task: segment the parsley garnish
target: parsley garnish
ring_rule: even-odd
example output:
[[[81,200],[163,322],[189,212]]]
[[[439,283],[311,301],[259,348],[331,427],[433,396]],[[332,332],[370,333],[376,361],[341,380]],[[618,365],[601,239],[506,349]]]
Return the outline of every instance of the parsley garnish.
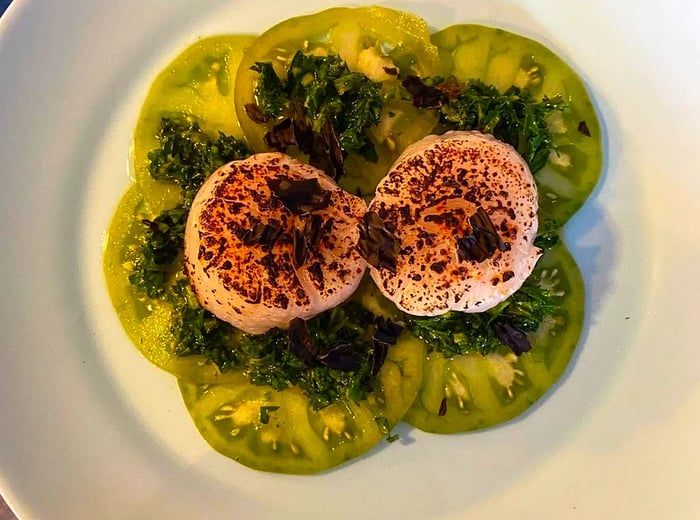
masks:
[[[449,357],[475,352],[486,354],[492,353],[504,345],[510,347],[517,355],[527,350],[518,345],[507,343],[501,332],[502,327],[513,328],[524,334],[534,332],[545,317],[553,314],[556,304],[550,291],[539,287],[529,279],[521,288],[508,299],[486,312],[474,313],[449,312],[439,316],[424,318],[406,316],[408,328],[418,337],[425,341],[429,352],[438,351]]]
[[[180,255],[184,244],[184,233],[188,212],[181,204],[174,208],[163,212],[153,220],[143,219],[142,222],[146,229],[141,255],[135,260],[134,269],[129,278],[130,283],[135,286],[137,290],[151,298],[157,298],[163,294],[170,274],[173,270],[176,261]]]
[[[287,331],[274,329],[262,335],[239,334],[235,346],[241,365],[246,371],[252,384],[270,385],[277,391],[297,384],[309,397],[311,406],[315,409],[323,408],[337,401],[360,401],[366,398],[371,389],[370,382],[373,376],[375,352],[373,333],[377,326],[374,315],[359,304],[351,301],[327,311],[307,321],[305,327],[309,337],[318,351],[313,358],[304,359],[290,349],[290,340]],[[352,352],[353,362],[352,370],[333,368],[334,364],[327,362],[327,356],[346,349]]]
[[[383,104],[381,84],[373,82],[363,74],[351,72],[345,62],[337,55],[320,56],[306,55],[299,51],[294,55],[284,81],[277,76],[271,63],[258,61],[251,69],[261,74],[254,90],[255,103],[246,106],[246,112],[253,121],[262,124],[274,119],[276,123],[266,135],[265,140],[269,145],[282,151],[288,146],[296,145],[301,151],[311,155],[310,163],[325,170],[330,168],[329,163],[336,164],[332,172],[326,172],[333,177],[339,176],[337,164],[348,153],[358,154],[371,161],[378,160],[377,153],[369,137],[367,130],[379,122]],[[341,157],[337,158],[336,145],[340,147]]]
[[[280,115],[286,104],[286,94],[282,82],[274,70],[271,63],[267,62],[263,63],[259,62],[252,66],[251,70],[259,73],[260,77],[254,91],[256,104],[261,114],[264,121],[274,118]]]
[[[221,165],[232,160],[240,159],[250,154],[244,143],[221,132],[215,139],[203,132],[196,121],[163,118],[157,137],[161,147],[149,153],[149,171],[153,179],[176,182],[181,188],[184,202],[171,209],[166,210],[153,219],[144,219],[140,222],[146,227],[140,254],[134,262],[134,269],[129,278],[130,283],[141,293],[151,298],[158,298],[164,295],[170,279],[175,273],[182,270],[182,264],[177,262],[184,247],[184,232],[190,205],[196,193],[209,175]]]
[[[316,316],[304,323],[309,336],[318,350],[318,360],[311,363],[306,362],[291,350],[288,331],[275,328],[264,334],[252,335],[241,332],[201,307],[186,277],[180,272],[160,298],[172,304],[175,321],[171,329],[174,339],[174,349],[178,356],[202,355],[223,371],[236,367],[245,371],[252,385],[270,385],[277,391],[296,385],[308,395],[312,407],[317,410],[339,401],[360,401],[366,398],[371,390],[371,380],[384,360],[376,358],[381,356],[381,349],[376,348],[375,332],[385,324],[357,302],[349,302]],[[352,355],[352,365],[337,362],[338,353]]]
[[[479,80],[473,79],[464,84],[453,78],[446,79],[439,77],[421,79],[411,75],[403,81],[403,85],[412,97],[415,107],[439,110],[440,121],[447,130],[476,130],[492,135],[498,139],[511,145],[522,155],[533,173],[539,171],[545,164],[553,147],[552,139],[547,124],[547,117],[554,112],[563,110],[568,106],[559,95],[551,99],[545,97],[538,102],[528,90],[512,86],[501,94],[494,86],[486,84]]]
[[[222,371],[238,364],[238,359],[232,347],[236,330],[227,323],[220,320],[210,312],[201,307],[185,275],[180,273],[163,298],[173,305],[173,314],[175,321],[171,329],[175,340],[174,345],[175,353],[180,356],[202,354]]]
[[[541,248],[544,252],[555,246],[559,241],[560,228],[556,220],[549,217],[541,218],[540,217],[538,233],[534,241],[534,246]]]
[[[178,120],[163,118],[157,137],[161,147],[149,153],[149,171],[153,179],[176,182],[182,189],[185,207],[189,208],[194,197],[206,178],[221,165],[231,161],[247,157],[250,153],[244,142],[220,132],[215,139],[203,132],[198,122],[187,119]]]

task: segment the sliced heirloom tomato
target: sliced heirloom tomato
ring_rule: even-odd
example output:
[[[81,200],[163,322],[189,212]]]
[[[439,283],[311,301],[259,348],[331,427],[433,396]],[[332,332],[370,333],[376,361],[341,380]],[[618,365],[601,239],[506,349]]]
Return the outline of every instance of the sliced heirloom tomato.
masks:
[[[135,182],[123,196],[116,210],[106,239],[104,257],[104,270],[112,302],[127,334],[136,346],[149,361],[184,380],[201,383],[226,382],[230,376],[219,371],[217,367],[202,356],[179,357],[175,352],[175,338],[171,331],[174,320],[172,305],[161,300],[152,300],[140,297],[128,279],[145,231],[141,219],[151,219],[182,201],[180,187],[172,183],[153,180],[149,173],[149,152],[160,147],[156,137],[163,117],[190,118],[199,122],[204,131],[216,137],[218,130],[237,137],[242,135],[233,104],[232,92],[235,73],[244,51],[256,37],[237,35],[213,37],[200,40],[186,49],[163,70],[154,82],[143,105],[134,134],[132,154]]]
[[[257,124],[246,115],[245,106],[254,102],[254,90],[260,74],[250,69],[257,62],[271,62],[280,78],[285,78],[291,59],[297,51],[318,55],[338,54],[345,60],[351,71],[363,73],[375,81],[382,81],[382,91],[388,92],[398,87],[399,80],[385,72],[384,67],[396,67],[401,77],[408,74],[430,76],[439,73],[440,65],[437,50],[431,43],[428,28],[424,20],[412,14],[382,7],[374,6],[357,8],[332,8],[315,14],[288,19],[269,29],[255,40],[241,62],[237,76],[235,90],[235,105],[241,125],[252,149],[256,152],[268,150],[263,137],[272,124]],[[372,163],[357,155],[349,156],[345,163],[346,175],[339,181],[343,187],[353,193],[359,188],[364,195],[370,193],[405,147],[430,133],[436,122],[435,114],[414,108],[411,103],[398,100],[390,100],[385,104],[380,123],[370,133],[379,157],[378,162]]]
[[[497,352],[486,356],[474,353],[448,358],[437,352],[429,354],[423,369],[423,382],[416,400],[404,418],[406,422],[425,431],[439,433],[463,432],[486,427],[506,421],[518,415],[539,399],[562,375],[577,344],[582,328],[584,313],[584,286],[579,269],[565,246],[561,244],[544,254],[533,275],[541,287],[550,289],[558,304],[557,311],[542,322],[537,331],[529,335],[532,350],[518,357],[505,347]]]
[[[134,344],[145,357],[157,366],[185,380],[200,383],[227,382],[232,376],[220,372],[217,367],[202,356],[179,357],[175,352],[175,338],[170,330],[174,322],[173,307],[167,302],[139,297],[129,280],[145,230],[141,222],[142,218],[152,218],[162,210],[162,201],[155,201],[156,207],[145,201],[140,186],[134,183],[125,194],[118,205],[106,238],[103,264],[106,280],[112,303],[127,334]]]
[[[546,166],[535,175],[539,192],[540,214],[552,217],[561,226],[578,210],[595,187],[602,169],[602,146],[600,125],[589,95],[580,77],[556,55],[542,44],[500,29],[471,24],[452,26],[433,34],[431,38],[439,50],[443,76],[453,75],[462,81],[477,79],[494,86],[502,92],[513,85],[528,89],[536,99],[561,95],[570,106],[563,112],[557,112],[547,120],[555,149],[551,154]]]
[[[270,387],[253,385],[241,371],[233,369],[234,380],[224,385],[195,385],[180,381],[180,389],[186,406],[197,428],[208,443],[219,452],[251,468],[266,471],[301,474],[316,473],[335,466],[365,453],[386,437],[403,416],[415,398],[420,384],[425,350],[424,343],[406,332],[398,337],[396,345],[389,347],[386,360],[375,378],[368,398],[359,402],[337,402],[316,412],[310,405],[308,397],[297,386],[278,391]],[[386,302],[376,300],[376,293],[371,292],[371,284],[365,284],[357,297],[364,305],[384,315],[394,315],[395,311],[387,310]]]
[[[152,85],[142,108],[134,134],[133,153],[134,179],[142,186],[145,197],[149,199],[163,199],[165,208],[174,206],[180,199],[180,188],[173,184],[154,180],[149,173],[149,152],[160,147],[157,137],[162,117],[189,118],[198,122],[204,132],[215,137],[219,131],[240,138],[242,133],[233,104],[233,89],[236,71],[244,52],[256,37],[245,35],[232,35],[201,39],[187,48],[179,55],[161,72]]]

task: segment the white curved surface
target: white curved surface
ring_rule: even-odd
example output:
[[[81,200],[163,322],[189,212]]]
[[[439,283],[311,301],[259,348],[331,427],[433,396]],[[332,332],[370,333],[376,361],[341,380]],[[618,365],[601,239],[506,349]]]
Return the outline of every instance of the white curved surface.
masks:
[[[689,2],[556,2],[480,0],[469,2],[389,2],[422,15],[436,28],[462,21],[498,25],[533,37],[552,47],[582,73],[602,114],[607,150],[606,170],[597,191],[567,228],[567,240],[584,272],[588,293],[588,312],[583,341],[566,376],[554,392],[522,418],[497,428],[468,435],[433,436],[400,427],[401,439],[333,472],[308,478],[256,473],[218,455],[201,440],[183,409],[174,379],[148,364],[129,343],[113,313],[101,275],[100,240],[127,179],[125,160],[139,105],[154,74],[194,38],[220,32],[256,32],[300,11],[291,0],[267,4],[245,0],[122,0],[118,2],[20,0],[0,20],[0,156],[2,160],[0,206],[0,490],[21,518],[328,518],[461,518],[498,519],[515,514],[522,518],[582,518],[691,519],[700,517],[695,483],[700,482],[700,387],[694,322],[700,308],[696,217],[700,208],[700,159],[696,152],[700,121],[700,44],[695,33],[700,7]],[[303,4],[309,12],[331,3],[315,0]]]

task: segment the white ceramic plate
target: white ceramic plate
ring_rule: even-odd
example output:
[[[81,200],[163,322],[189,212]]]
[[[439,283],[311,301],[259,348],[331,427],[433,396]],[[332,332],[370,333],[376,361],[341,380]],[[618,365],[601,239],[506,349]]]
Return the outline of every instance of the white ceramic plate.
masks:
[[[431,436],[400,426],[401,442],[382,446],[353,463],[321,476],[303,477],[264,474],[246,469],[212,451],[196,432],[181,403],[174,379],[150,365],[130,346],[111,309],[101,275],[101,238],[120,194],[127,184],[127,149],[139,106],[155,73],[195,38],[221,32],[258,32],[291,15],[332,5],[325,1],[121,0],[117,2],[17,0],[0,22],[0,421],[0,490],[21,518],[489,518],[587,518],[690,519],[700,517],[696,488],[700,478],[700,386],[697,338],[700,242],[700,49],[696,32],[700,11],[697,2],[581,1],[555,2],[489,0],[386,3],[422,14],[433,27],[475,21],[504,27],[543,41],[568,60],[588,82],[604,123],[607,160],[599,188],[567,228],[567,239],[584,272],[588,294],[586,330],[574,362],[556,390],[522,418],[501,427],[467,435]]]

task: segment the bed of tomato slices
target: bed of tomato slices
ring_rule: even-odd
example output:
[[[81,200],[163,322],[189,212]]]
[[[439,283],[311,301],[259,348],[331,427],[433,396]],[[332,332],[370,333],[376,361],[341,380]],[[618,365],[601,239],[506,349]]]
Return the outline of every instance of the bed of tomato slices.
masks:
[[[160,119],[175,114],[198,120],[206,132],[222,131],[246,139],[255,152],[264,151],[265,126],[250,121],[243,107],[253,101],[256,74],[249,68],[257,62],[270,61],[281,75],[295,52],[342,55],[352,70],[376,76],[386,93],[397,88],[401,77],[410,74],[420,76],[453,75],[461,80],[480,79],[503,90],[512,84],[528,88],[538,98],[563,94],[570,108],[551,120],[550,128],[557,150],[536,177],[540,195],[540,218],[553,217],[562,225],[580,208],[597,183],[602,163],[600,127],[591,100],[579,76],[549,49],[534,41],[502,30],[476,25],[454,25],[431,35],[425,22],[412,14],[379,7],[336,8],[283,21],[258,37],[233,35],[199,40],[175,59],[156,79],[143,106],[134,136],[133,159],[135,183],[124,196],[116,212],[106,243],[104,266],[111,298],[127,333],[148,360],[178,377],[185,404],[201,434],[216,450],[248,466],[263,470],[290,473],[313,473],[329,468],[372,449],[402,419],[423,430],[442,433],[465,431],[497,424],[516,416],[542,396],[563,373],[577,343],[583,321],[584,287],[576,263],[562,244],[545,254],[533,276],[551,287],[560,302],[559,311],[530,336],[534,350],[519,357],[505,350],[486,356],[474,353],[447,359],[438,352],[426,356],[424,343],[405,332],[392,348],[365,402],[338,403],[315,412],[298,387],[275,391],[269,387],[252,385],[239,369],[223,373],[201,356],[177,357],[173,347],[171,308],[139,297],[128,282],[129,264],[143,233],[140,218],[150,218],[180,201],[177,187],[151,179],[148,170],[148,152],[159,145],[155,137]],[[386,103],[380,124],[370,132],[380,158],[373,164],[358,156],[348,156],[343,188],[369,194],[405,147],[438,129],[436,114],[413,107],[409,101],[393,98]],[[365,284],[354,297],[375,314],[400,318],[398,311]],[[400,76],[382,78],[380,70],[388,61],[400,71]]]

